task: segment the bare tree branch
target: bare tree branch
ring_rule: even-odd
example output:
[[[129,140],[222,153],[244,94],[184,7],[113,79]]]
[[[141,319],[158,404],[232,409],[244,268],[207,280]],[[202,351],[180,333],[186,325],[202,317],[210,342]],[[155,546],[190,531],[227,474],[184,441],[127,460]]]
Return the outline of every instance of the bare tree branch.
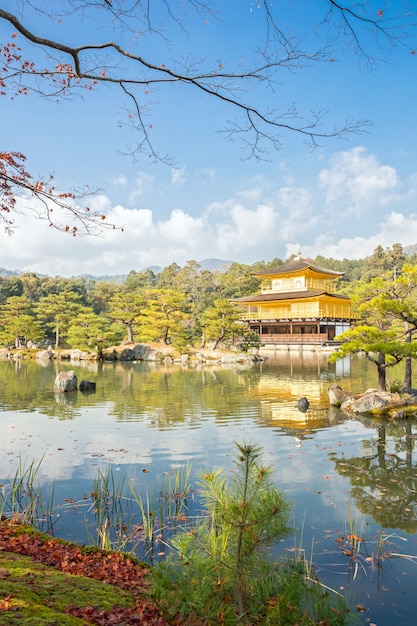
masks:
[[[370,121],[347,118],[338,125],[329,124],[326,110],[303,113],[296,104],[279,102],[279,90],[285,73],[294,73],[312,64],[334,62],[336,49],[342,39],[370,63],[373,57],[364,33],[372,33],[378,49],[401,45],[411,47],[406,35],[415,25],[415,11],[402,4],[400,13],[384,15],[382,10],[374,11],[372,2],[328,0],[318,6],[316,23],[309,26],[328,31],[315,41],[313,50],[286,28],[281,19],[283,2],[275,4],[269,0],[242,1],[242,9],[262,11],[263,31],[259,33],[258,48],[239,58],[234,69],[231,60],[196,59],[189,51],[183,56],[177,52],[177,43],[169,40],[165,25],[176,27],[187,42],[191,15],[198,25],[210,20],[222,20],[222,3],[216,9],[216,0],[75,0],[48,3],[44,0],[16,0],[14,12],[5,8],[0,0],[0,20],[11,27],[10,40],[0,47],[0,94],[15,97],[32,92],[47,98],[63,99],[105,86],[119,90],[127,122],[136,131],[137,141],[128,151],[134,156],[139,155],[173,165],[172,157],[160,153],[152,141],[151,124],[147,119],[150,92],[181,86],[208,97],[224,109],[226,122],[220,132],[229,140],[241,142],[247,158],[266,159],[269,152],[281,149],[287,136],[299,135],[313,148],[328,139],[366,131]],[[90,218],[73,209],[74,196],[70,194],[65,198],[28,178],[10,175],[11,162],[4,158],[0,163],[0,192],[3,196],[3,217],[12,210],[9,193],[19,187],[46,203],[46,220],[51,218],[50,203],[69,210],[88,232]],[[56,32],[56,23],[67,20],[71,27],[64,34],[83,41],[83,34],[88,31],[90,41],[70,45],[62,34],[57,40],[37,31],[45,26],[44,32]],[[112,34],[112,39],[101,41],[99,25]],[[154,48],[145,45],[156,40],[162,46]],[[305,5],[294,1],[294,10]],[[74,30],[74,24],[80,24],[80,34]],[[57,226],[66,229],[66,223]]]
[[[177,59],[169,68],[166,64],[157,64],[114,41],[73,46],[41,36],[26,27],[16,15],[0,8],[0,18],[6,20],[27,40],[44,49],[64,54],[68,58],[39,71],[34,64],[21,63],[20,52],[5,59],[7,71],[1,77],[2,82],[25,78],[24,88],[19,81],[18,90],[34,89],[52,97],[65,96],[77,88],[91,89],[102,83],[119,87],[132,103],[134,126],[141,134],[136,150],[159,160],[170,160],[160,155],[150,139],[149,128],[142,115],[144,95],[151,88],[180,84],[204,93],[236,113],[237,119],[230,121],[222,131],[227,137],[235,139],[240,137],[253,158],[264,158],[268,145],[278,150],[283,144],[282,133],[295,133],[305,137],[313,145],[317,145],[318,141],[365,130],[368,124],[365,119],[353,122],[349,119],[337,126],[325,127],[325,113],[311,113],[308,118],[299,114],[296,107],[276,109],[265,111],[252,103],[248,95],[255,87],[262,84],[273,90],[277,85],[275,77],[279,70],[294,71],[311,62],[323,62],[328,60],[329,51],[325,47],[310,53],[301,50],[296,39],[286,35],[277,26],[268,3],[264,0],[262,4],[265,11],[267,31],[263,50],[258,55],[261,62],[239,71],[226,71],[222,63],[208,71],[198,71],[203,62],[189,60],[180,70],[180,63]],[[143,3],[137,2],[130,7],[130,11],[140,8],[146,23],[146,29],[150,29],[150,8],[144,9]],[[107,3],[105,9],[125,19],[130,12]],[[209,3],[192,2],[193,6],[202,11],[208,9]],[[165,3],[169,19],[173,19],[171,8]],[[87,2],[71,3],[86,8]],[[48,93],[44,81],[53,86]],[[93,2],[91,6],[97,8],[97,3]],[[41,81],[31,85],[29,81]]]

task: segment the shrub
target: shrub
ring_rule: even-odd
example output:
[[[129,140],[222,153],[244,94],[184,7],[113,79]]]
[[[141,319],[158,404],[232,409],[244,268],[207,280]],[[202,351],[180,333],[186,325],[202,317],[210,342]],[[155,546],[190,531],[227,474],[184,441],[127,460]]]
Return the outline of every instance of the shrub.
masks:
[[[287,560],[277,563],[271,559],[270,550],[273,544],[289,532],[288,518],[291,507],[283,494],[276,489],[271,479],[271,468],[259,464],[261,450],[258,446],[249,444],[238,445],[234,460],[235,470],[229,482],[223,470],[205,474],[201,481],[203,503],[207,513],[192,530],[178,534],[172,543],[173,551],[166,561],[155,567],[153,571],[154,580],[153,597],[168,619],[180,624],[216,624],[245,625],[264,624],[313,625],[321,623],[331,626],[344,624],[346,612],[343,606],[337,607],[317,583],[307,580],[302,561]]]

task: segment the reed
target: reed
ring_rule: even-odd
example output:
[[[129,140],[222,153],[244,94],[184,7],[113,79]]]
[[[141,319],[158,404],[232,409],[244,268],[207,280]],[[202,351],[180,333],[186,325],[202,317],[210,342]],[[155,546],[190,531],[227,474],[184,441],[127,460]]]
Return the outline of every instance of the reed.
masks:
[[[53,514],[54,484],[52,487],[49,498],[45,500],[38,476],[39,472],[44,456],[38,461],[33,460],[30,462],[26,459],[19,458],[19,466],[15,473],[5,484],[1,485],[0,494],[0,515],[10,519],[16,520],[23,524],[28,525],[45,532],[51,532],[56,521]]]
[[[133,485],[130,485],[131,494],[138,508],[140,514],[144,551],[144,556],[152,562],[157,558],[165,556],[165,549],[169,544],[169,537],[178,531],[179,527],[184,528],[189,522],[187,500],[191,493],[191,485],[190,481],[191,471],[191,465],[181,466],[175,469],[173,473],[166,473],[159,480],[159,488],[158,492],[153,488],[144,495],[134,489]]]
[[[181,466],[172,473],[168,473],[158,480],[158,485],[143,493],[135,488],[133,480],[126,482],[124,477],[116,479],[114,472],[111,468],[104,472],[100,470],[95,480],[86,511],[85,518],[89,543],[97,545],[101,548],[132,553],[151,562],[165,555],[165,549],[170,535],[177,530],[179,524],[183,525],[188,522],[187,498],[190,497],[191,489],[190,483],[191,465]]]

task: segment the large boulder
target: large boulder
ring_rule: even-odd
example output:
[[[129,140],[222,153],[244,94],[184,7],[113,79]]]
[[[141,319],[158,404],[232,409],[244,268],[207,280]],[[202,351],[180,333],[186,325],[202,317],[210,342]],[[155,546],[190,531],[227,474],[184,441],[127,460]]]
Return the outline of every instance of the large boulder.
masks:
[[[341,407],[341,406],[346,399],[352,397],[352,394],[348,392],[343,390],[339,385],[334,384],[329,387],[328,391],[329,401],[331,406]]]
[[[51,349],[46,349],[40,351],[36,353],[35,357],[38,362],[43,363],[47,363],[54,358],[54,355]]]
[[[81,350],[79,349],[75,349],[71,351],[69,356],[70,360],[77,361],[84,359],[89,355],[89,353]]]
[[[370,413],[376,410],[379,410],[385,407],[399,405],[401,400],[398,394],[393,394],[388,392],[375,390],[370,390],[356,398],[352,396],[345,399],[341,406],[341,409],[349,413],[360,414]]]
[[[77,379],[74,371],[66,371],[64,372],[59,372],[56,377],[54,385],[54,391],[59,393],[66,392],[76,391],[78,386]]]

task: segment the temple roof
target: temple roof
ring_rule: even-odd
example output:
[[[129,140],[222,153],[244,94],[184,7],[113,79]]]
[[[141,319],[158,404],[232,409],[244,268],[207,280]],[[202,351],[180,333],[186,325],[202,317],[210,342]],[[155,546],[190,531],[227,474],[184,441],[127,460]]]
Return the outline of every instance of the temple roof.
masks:
[[[341,272],[325,268],[315,265],[311,262],[302,259],[297,257],[292,260],[274,269],[256,272],[255,275],[264,277],[269,275],[288,274],[286,273],[299,272],[308,269],[318,273],[336,277],[345,275]]]
[[[241,303],[249,303],[265,302],[286,300],[293,299],[303,299],[322,296],[326,296],[331,298],[350,301],[348,296],[326,292],[327,291],[318,291],[310,290],[308,291],[278,292],[265,294],[260,294],[231,299],[232,302]]]

